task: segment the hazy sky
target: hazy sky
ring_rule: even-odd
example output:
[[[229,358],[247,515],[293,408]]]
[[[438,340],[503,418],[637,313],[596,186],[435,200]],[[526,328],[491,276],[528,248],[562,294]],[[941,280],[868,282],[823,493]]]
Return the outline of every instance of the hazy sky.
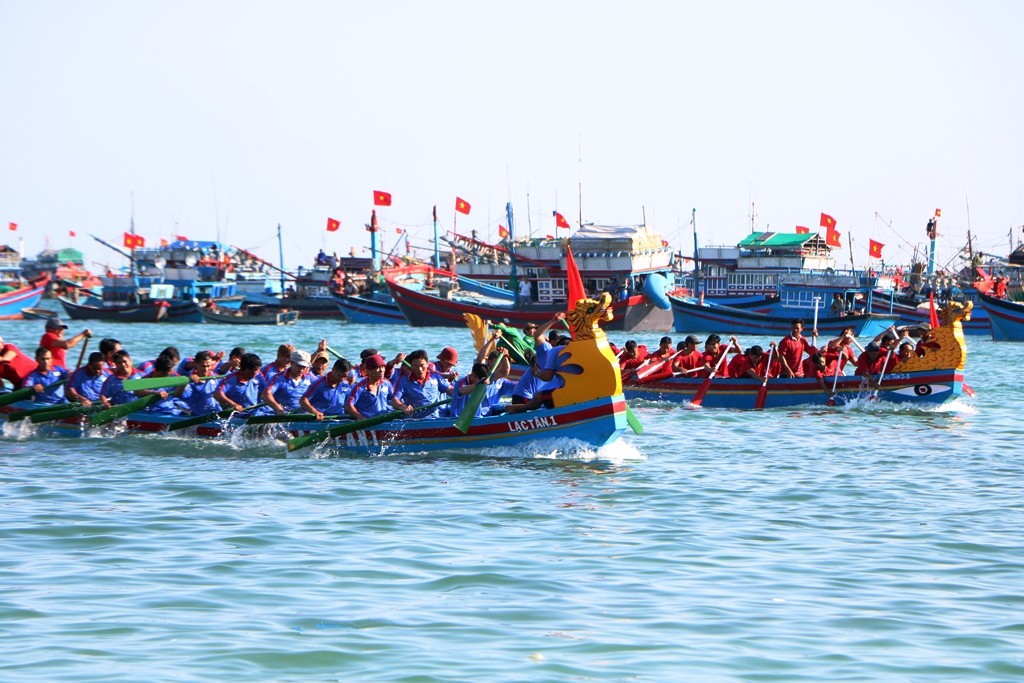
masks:
[[[941,208],[939,266],[964,246],[969,227],[980,250],[1005,256],[1024,222],[1024,97],[1020,79],[1023,2],[534,2],[71,2],[0,0],[0,231],[14,245],[20,235],[30,256],[45,246],[76,246],[95,262],[121,265],[124,260],[89,239],[89,232],[119,244],[131,221],[150,244],[178,234],[244,246],[277,261],[276,225],[283,225],[286,266],[310,263],[317,250],[366,253],[373,190],[392,192],[394,204],[379,211],[386,248],[396,240],[395,225],[410,229],[413,246],[428,246],[435,203],[443,229],[451,229],[456,195],[473,205],[457,226],[496,239],[506,200],[514,204],[517,233],[553,234],[555,208],[577,225],[582,178],[582,219],[607,224],[648,223],[686,252],[692,251],[691,209],[695,209],[700,244],[733,244],[750,232],[752,202],[756,228],[792,232],[797,224],[817,229],[820,212],[835,216],[844,244],[837,257],[849,263],[848,233],[857,265],[866,264],[868,239],[882,241],[887,262],[909,261],[935,208]],[[324,231],[328,216],[342,221],[339,233]]]

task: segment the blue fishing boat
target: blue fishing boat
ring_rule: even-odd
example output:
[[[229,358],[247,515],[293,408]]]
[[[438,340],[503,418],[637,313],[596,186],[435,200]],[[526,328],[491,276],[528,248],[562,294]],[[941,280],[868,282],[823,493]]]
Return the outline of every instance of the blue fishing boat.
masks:
[[[389,293],[385,291],[379,291],[363,295],[333,293],[334,300],[346,319],[350,322],[360,324],[393,324],[406,325],[407,321],[404,315]]]
[[[0,319],[14,319],[21,318],[23,309],[37,307],[45,293],[50,277],[45,273],[25,286],[16,288],[0,294]]]
[[[988,314],[991,328],[992,340],[997,341],[1024,341],[1024,303],[1006,300],[983,294],[979,294],[980,304]]]
[[[813,309],[811,316],[801,309],[789,311],[784,315],[774,315],[707,301],[702,302],[691,297],[674,294],[668,296],[671,301],[675,331],[689,333],[700,331],[724,334],[747,334],[769,336],[784,336],[790,332],[792,319],[803,318],[807,329],[811,328],[813,321]],[[820,336],[837,336],[846,328],[852,328],[855,336],[873,337],[897,322],[897,315],[853,314],[841,316],[819,316],[817,326]]]

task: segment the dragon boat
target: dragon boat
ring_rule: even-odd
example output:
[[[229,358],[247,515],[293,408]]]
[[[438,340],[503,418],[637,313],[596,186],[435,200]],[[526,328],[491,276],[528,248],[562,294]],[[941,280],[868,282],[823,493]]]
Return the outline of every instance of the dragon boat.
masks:
[[[956,399],[966,391],[963,374],[967,353],[962,321],[969,320],[972,304],[952,302],[940,311],[940,326],[932,330],[922,347],[923,354],[899,362],[890,373],[883,374],[877,391],[868,387],[864,377],[841,374],[835,382],[835,395],[830,394],[834,377],[825,378],[829,391],[823,391],[815,378],[770,378],[765,386],[764,380],[748,378],[713,378],[700,403],[705,407],[746,410],[755,409],[759,391],[765,394],[763,408],[843,404],[870,398],[888,402],[935,405]],[[708,378],[676,377],[657,377],[648,381],[626,380],[623,390],[627,398],[690,404]]]
[[[556,444],[577,443],[589,448],[598,448],[617,440],[627,427],[627,409],[615,357],[599,324],[611,320],[611,298],[606,293],[599,300],[581,299],[568,317],[577,331],[576,339],[563,348],[559,372],[565,384],[552,392],[553,408],[510,414],[476,417],[463,431],[453,417],[430,419],[396,419],[380,424],[379,417],[361,421],[301,421],[256,425],[234,416],[174,431],[174,425],[193,418],[138,412],[128,413],[110,427],[92,425],[88,414],[78,414],[23,427],[18,423],[29,423],[27,419],[5,425],[5,434],[16,437],[37,433],[71,437],[102,436],[109,433],[163,434],[169,432],[199,438],[229,438],[239,430],[258,430],[254,434],[280,438],[297,438],[345,425],[345,435],[326,439],[319,449],[371,454],[459,450],[468,449],[478,453],[502,447],[549,443]],[[0,408],[4,413],[31,408],[31,404],[21,402]]]

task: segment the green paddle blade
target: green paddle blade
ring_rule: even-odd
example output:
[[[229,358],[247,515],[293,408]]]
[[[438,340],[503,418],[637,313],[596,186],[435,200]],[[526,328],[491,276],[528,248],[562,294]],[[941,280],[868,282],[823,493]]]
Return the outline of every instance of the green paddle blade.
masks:
[[[50,405],[38,408],[27,409],[13,412],[6,415],[7,422],[16,422],[25,419],[30,418],[35,415],[40,415],[51,412],[64,410],[81,404],[69,403]]]
[[[467,433],[478,409],[486,394],[487,382],[478,382],[460,414],[453,425],[462,432]],[[487,380],[491,379],[499,366],[500,360],[490,369]]]
[[[135,391],[184,386],[192,382],[191,376],[170,376],[168,377],[148,377],[144,378],[127,380],[122,383],[126,391]],[[203,382],[223,378],[227,375],[221,375],[219,376],[200,377],[198,380]]]
[[[23,388],[14,390],[0,396],[0,406],[6,405],[20,401],[31,399],[35,393],[33,387],[25,387]],[[67,383],[67,379],[63,379],[48,386],[47,388],[60,386]]]
[[[175,431],[227,418],[237,411],[232,408],[222,410],[204,415],[186,418],[176,422],[169,426],[168,431]],[[243,412],[261,407],[266,404],[260,403],[243,409]]]
[[[323,442],[350,433],[398,419],[405,416],[404,411],[396,410],[369,418],[340,425],[291,439],[288,443],[288,451],[293,451]],[[417,409],[417,412],[427,411],[450,402],[450,397]]]
[[[138,411],[157,401],[162,400],[159,394],[152,394],[124,404],[114,406],[98,412],[94,414],[90,417],[90,426],[100,426],[121,418]]]
[[[640,434],[644,432],[644,427],[637,417],[630,408],[628,404],[626,404],[626,413],[627,423],[635,434]]]
[[[88,408],[79,404],[64,404],[61,410],[53,410],[34,414],[30,416],[30,421],[34,424],[36,424],[63,419],[70,417],[85,415],[98,412],[104,409],[102,405],[98,403]]]
[[[309,413],[289,413],[281,414],[254,416],[247,418],[246,425],[274,424],[279,423],[316,421],[316,416]],[[341,416],[325,416],[326,420],[337,419]]]

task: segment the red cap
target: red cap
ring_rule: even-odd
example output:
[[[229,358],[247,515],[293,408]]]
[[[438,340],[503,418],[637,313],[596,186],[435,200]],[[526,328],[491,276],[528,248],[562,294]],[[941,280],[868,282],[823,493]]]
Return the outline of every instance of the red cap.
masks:
[[[374,354],[363,360],[363,367],[368,370],[382,367],[386,367],[386,361],[380,354]]]
[[[458,363],[458,353],[456,349],[452,347],[444,347],[437,357],[438,360],[448,362],[454,365]]]

